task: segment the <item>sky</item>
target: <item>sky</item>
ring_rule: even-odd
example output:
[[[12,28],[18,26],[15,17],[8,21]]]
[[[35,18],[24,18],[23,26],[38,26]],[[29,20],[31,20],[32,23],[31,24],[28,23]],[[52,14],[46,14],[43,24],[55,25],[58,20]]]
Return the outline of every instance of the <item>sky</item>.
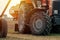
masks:
[[[4,14],[8,15],[6,16],[8,17],[12,17],[9,13],[9,9],[13,6],[14,6],[20,3],[21,0],[12,0],[9,5]],[[0,16],[2,12],[8,1],[9,0],[0,0]]]

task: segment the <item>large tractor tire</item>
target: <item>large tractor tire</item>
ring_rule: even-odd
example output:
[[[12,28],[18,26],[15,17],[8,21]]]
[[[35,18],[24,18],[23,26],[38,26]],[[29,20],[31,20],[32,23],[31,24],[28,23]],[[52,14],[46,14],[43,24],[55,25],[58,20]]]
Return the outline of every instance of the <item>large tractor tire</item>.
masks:
[[[7,24],[6,20],[2,19],[0,19],[0,36],[1,38],[5,38],[7,35]]]
[[[51,26],[51,20],[49,16],[47,14],[45,10],[41,9],[35,9],[33,10],[29,13],[26,15],[25,25],[27,25],[30,29],[32,34],[39,35],[45,35],[50,34]]]

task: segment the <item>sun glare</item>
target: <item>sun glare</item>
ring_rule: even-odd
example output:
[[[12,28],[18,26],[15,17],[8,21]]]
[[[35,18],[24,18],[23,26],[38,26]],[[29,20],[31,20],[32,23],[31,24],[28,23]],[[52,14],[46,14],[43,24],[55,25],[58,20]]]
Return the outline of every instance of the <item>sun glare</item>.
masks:
[[[9,14],[9,9],[13,6],[14,6],[20,3],[21,0],[11,0],[11,1],[7,9],[4,14],[5,14],[9,17],[13,17]],[[8,1],[9,0],[0,0],[0,16],[4,8]],[[2,8],[2,6],[3,6],[3,7]]]

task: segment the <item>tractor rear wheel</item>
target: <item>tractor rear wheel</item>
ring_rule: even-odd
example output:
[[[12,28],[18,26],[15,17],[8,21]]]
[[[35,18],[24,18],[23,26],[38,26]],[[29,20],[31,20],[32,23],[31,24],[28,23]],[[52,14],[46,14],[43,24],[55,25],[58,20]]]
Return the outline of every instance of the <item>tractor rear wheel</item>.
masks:
[[[50,18],[44,10],[40,9],[35,9],[33,10],[29,13],[27,14],[25,22],[26,22],[26,24],[30,29],[32,34],[33,34],[40,35],[38,34],[42,35],[46,35],[50,33],[51,27],[51,19]]]

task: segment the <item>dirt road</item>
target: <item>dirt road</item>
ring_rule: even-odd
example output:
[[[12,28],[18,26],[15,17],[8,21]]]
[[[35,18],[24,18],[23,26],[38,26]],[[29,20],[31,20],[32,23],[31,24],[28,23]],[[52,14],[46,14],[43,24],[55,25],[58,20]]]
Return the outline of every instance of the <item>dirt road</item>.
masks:
[[[5,38],[0,38],[0,40],[60,40],[60,36],[38,36],[29,34],[25,34],[13,33],[8,33],[7,37]]]

